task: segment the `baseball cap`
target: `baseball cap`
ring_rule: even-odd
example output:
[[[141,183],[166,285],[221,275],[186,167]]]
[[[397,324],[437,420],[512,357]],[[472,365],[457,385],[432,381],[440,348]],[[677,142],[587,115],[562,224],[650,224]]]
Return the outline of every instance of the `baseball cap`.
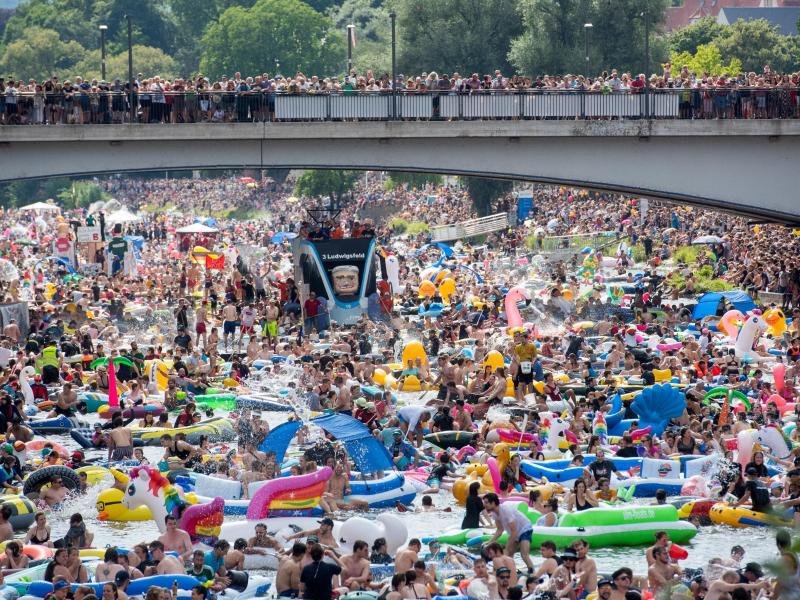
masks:
[[[597,583],[598,588],[602,586],[609,585],[609,586],[613,585],[613,583],[611,579],[605,578],[601,578]]]
[[[306,542],[310,544],[311,543],[319,543],[319,539],[318,536],[314,535],[311,535],[306,538]]]
[[[568,548],[566,549],[565,549],[561,556],[562,561],[563,560],[568,559],[572,559],[577,560],[578,556],[574,549]]]
[[[399,429],[395,429],[393,433],[394,436],[402,436],[403,434],[401,430]]]
[[[495,571],[495,575],[497,576],[506,575],[510,575],[511,572],[509,568],[505,567],[501,567]]]
[[[120,585],[129,579],[129,575],[128,572],[123,570],[124,571],[118,571],[115,576],[115,584]]]
[[[334,521],[330,518],[326,517],[321,520],[317,523],[327,525],[333,527],[334,525]]]
[[[8,443],[4,443],[0,448],[4,451],[9,454],[12,454],[14,450],[14,446],[12,444]]]
[[[41,454],[42,458],[46,458],[48,456],[52,453],[52,449],[50,448],[44,448],[41,450]]]
[[[749,475],[758,475],[758,469],[754,467],[751,466],[746,469],[746,474]]]
[[[65,588],[70,586],[70,585],[66,580],[62,579],[61,580],[54,582],[53,587],[55,591]]]

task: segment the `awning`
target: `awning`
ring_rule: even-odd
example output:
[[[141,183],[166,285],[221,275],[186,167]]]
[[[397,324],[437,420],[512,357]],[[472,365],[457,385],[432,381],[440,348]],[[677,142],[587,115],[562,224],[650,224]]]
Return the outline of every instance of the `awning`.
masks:
[[[310,421],[318,426],[343,443],[350,457],[354,462],[360,472],[366,474],[382,470],[389,470],[393,468],[391,457],[385,446],[373,436],[365,424],[350,416],[333,413],[315,418]]]

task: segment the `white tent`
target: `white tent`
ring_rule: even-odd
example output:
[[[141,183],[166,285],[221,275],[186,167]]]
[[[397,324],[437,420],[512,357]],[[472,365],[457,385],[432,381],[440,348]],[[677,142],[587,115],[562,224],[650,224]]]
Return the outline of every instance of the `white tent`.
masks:
[[[121,223],[138,222],[142,219],[126,208],[123,208],[106,216],[106,223],[110,224]]]
[[[19,210],[24,211],[48,211],[61,212],[61,208],[54,204],[49,203],[45,202],[36,202],[19,208]]]
[[[213,233],[217,233],[219,230],[215,228],[207,226],[201,223],[193,223],[193,224],[177,229],[175,233],[182,234],[198,234]]]

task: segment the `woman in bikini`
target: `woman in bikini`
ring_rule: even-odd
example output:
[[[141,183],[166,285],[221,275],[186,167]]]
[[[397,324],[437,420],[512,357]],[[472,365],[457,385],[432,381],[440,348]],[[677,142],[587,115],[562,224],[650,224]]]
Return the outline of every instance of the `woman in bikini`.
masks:
[[[52,542],[50,541],[51,533],[50,525],[48,524],[46,514],[39,510],[35,515],[35,520],[28,530],[25,540],[25,544],[41,545],[49,547],[53,546]]]

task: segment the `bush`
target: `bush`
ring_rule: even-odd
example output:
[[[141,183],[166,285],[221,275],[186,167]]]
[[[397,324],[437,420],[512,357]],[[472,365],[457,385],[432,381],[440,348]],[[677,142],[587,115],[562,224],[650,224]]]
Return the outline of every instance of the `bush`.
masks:
[[[673,260],[677,263],[683,263],[687,265],[691,265],[697,262],[698,257],[710,255],[710,251],[704,246],[682,246],[677,248],[673,254]]]
[[[397,217],[391,220],[389,224],[395,234],[408,234],[412,236],[427,232],[431,229],[427,223],[420,221],[410,221]]]
[[[408,227],[409,223],[407,220],[397,217],[399,218],[393,218],[390,222],[390,226],[395,234],[401,234],[405,233]]]

